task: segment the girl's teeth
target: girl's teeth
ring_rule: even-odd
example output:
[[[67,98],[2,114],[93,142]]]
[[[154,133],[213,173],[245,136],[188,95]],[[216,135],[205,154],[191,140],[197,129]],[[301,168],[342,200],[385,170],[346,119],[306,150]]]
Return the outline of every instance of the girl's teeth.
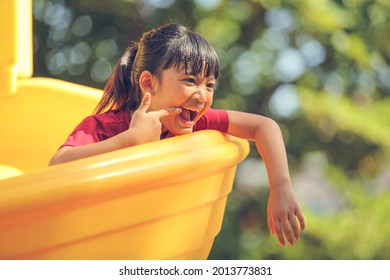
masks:
[[[194,110],[192,110],[188,108],[183,107],[183,109],[181,113],[180,114],[181,118],[186,121],[189,122],[193,121],[195,118],[197,114],[198,113]]]

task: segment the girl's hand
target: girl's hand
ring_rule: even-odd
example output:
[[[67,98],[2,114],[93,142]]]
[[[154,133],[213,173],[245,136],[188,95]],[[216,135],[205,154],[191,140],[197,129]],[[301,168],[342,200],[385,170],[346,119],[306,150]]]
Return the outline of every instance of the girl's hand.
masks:
[[[305,226],[304,218],[293,193],[290,187],[286,187],[282,189],[273,189],[270,194],[268,204],[267,212],[268,220],[267,219],[268,226],[272,234],[276,234],[278,240],[281,246],[285,246],[285,236],[291,247],[294,243],[294,241],[298,241],[300,237],[299,232],[304,230]],[[298,225],[297,221],[299,222],[299,227]]]
[[[104,153],[144,143],[155,141],[160,139],[162,125],[160,121],[161,117],[181,112],[181,108],[169,108],[151,112],[147,112],[151,103],[151,97],[150,93],[146,93],[141,102],[139,109],[134,112],[130,126],[127,130],[105,140],[75,147],[69,146],[64,146],[57,151],[50,161],[49,165],[52,165],[79,159]]]
[[[151,103],[151,95],[147,91],[144,95],[139,108],[135,111],[132,117],[130,127],[129,125],[129,130],[136,135],[136,144],[140,144],[159,140],[160,138],[162,125],[160,121],[162,117],[174,114],[177,114],[181,112],[181,108],[171,108],[163,109],[156,111],[148,111]]]

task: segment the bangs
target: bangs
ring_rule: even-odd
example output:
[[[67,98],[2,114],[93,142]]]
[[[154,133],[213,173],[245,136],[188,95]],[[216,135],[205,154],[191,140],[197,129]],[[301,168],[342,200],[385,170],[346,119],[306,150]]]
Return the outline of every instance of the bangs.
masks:
[[[206,40],[198,34],[194,32],[189,32],[188,36],[184,36],[171,43],[168,48],[167,53],[172,54],[165,59],[167,60],[162,62],[162,69],[174,68],[178,71],[183,71],[194,76],[201,75],[208,77],[213,76],[216,80],[219,75],[219,61],[216,52]]]

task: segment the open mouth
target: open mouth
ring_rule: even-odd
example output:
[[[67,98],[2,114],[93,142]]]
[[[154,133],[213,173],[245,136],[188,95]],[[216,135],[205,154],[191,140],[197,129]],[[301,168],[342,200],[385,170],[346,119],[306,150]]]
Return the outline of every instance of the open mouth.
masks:
[[[193,122],[196,118],[199,112],[190,108],[186,108],[182,107],[182,112],[180,114],[181,119],[186,122]]]

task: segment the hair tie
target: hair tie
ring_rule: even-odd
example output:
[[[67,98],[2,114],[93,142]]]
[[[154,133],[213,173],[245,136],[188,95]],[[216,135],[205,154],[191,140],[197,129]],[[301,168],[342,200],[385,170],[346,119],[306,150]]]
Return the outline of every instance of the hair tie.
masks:
[[[130,59],[130,63],[133,64],[135,60],[136,54],[137,56],[138,48],[138,44],[136,44],[133,48],[133,52],[131,54]]]
[[[135,45],[128,47],[122,57],[121,60],[120,64],[127,67],[129,64],[133,64],[136,55],[138,50],[138,44],[135,44]]]

